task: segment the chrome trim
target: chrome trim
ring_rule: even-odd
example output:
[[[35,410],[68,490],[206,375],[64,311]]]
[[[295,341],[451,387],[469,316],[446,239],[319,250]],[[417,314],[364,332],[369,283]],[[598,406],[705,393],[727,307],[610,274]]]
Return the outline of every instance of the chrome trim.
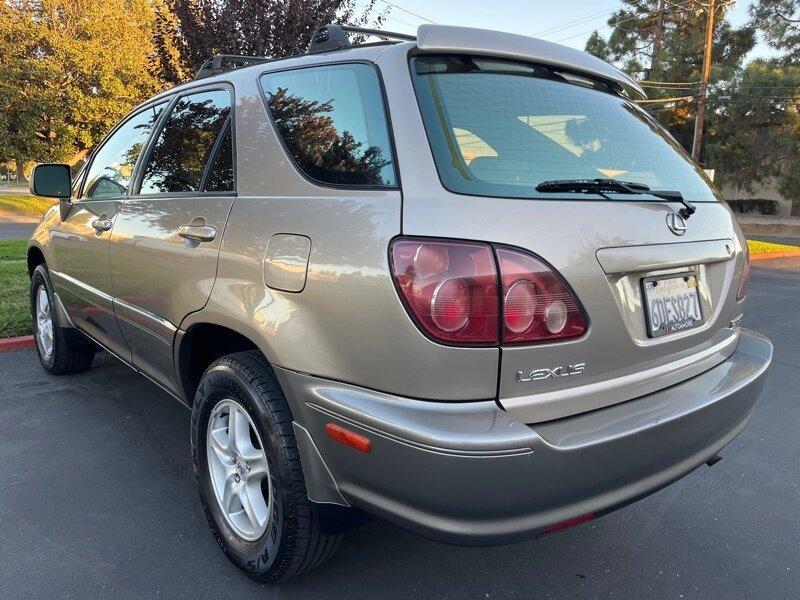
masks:
[[[111,304],[113,299],[110,295],[84,283],[81,281],[63,273],[51,269],[49,272],[51,276],[55,275],[57,278],[91,294]],[[94,304],[95,304],[95,301],[88,298],[83,298],[86,300]]]
[[[113,305],[116,316],[123,319],[129,323],[152,333],[155,327],[151,328],[138,322],[123,314],[118,314],[118,309],[132,313],[152,322],[169,333],[172,337],[178,329],[171,322],[150,312],[117,298],[113,298]],[[164,338],[164,341],[171,344],[170,339]]]

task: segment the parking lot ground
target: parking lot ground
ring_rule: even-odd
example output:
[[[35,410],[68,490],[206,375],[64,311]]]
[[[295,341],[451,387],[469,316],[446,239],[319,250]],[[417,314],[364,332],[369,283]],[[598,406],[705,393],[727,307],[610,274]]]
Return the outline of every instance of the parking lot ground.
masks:
[[[351,532],[337,556],[321,568],[291,583],[269,587],[252,582],[228,563],[210,534],[199,502],[191,466],[188,411],[143,378],[104,355],[87,374],[60,378],[45,375],[31,350],[0,354],[0,597],[6,598],[165,598],[218,599],[247,597],[285,600],[331,598],[611,598],[786,599],[800,596],[800,435],[800,317],[796,306],[800,290],[800,259],[764,261],[754,267],[744,325],[766,333],[775,343],[775,364],[750,426],[722,453],[724,460],[711,468],[705,466],[651,497],[600,519],[539,540],[495,548],[458,548],[432,542],[381,522],[369,523]]]

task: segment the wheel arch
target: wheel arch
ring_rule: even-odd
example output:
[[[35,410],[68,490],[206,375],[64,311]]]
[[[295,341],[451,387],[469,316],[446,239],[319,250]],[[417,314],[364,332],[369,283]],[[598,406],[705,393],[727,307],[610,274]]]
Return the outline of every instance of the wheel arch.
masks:
[[[41,264],[46,264],[44,253],[40,247],[32,243],[27,250],[27,268],[29,277],[32,276],[34,270]]]
[[[187,404],[191,405],[202,375],[210,364],[225,355],[243,351],[256,350],[262,353],[269,362],[269,357],[262,347],[253,340],[251,336],[225,325],[206,321],[201,321],[192,324],[185,329],[179,329],[173,351],[177,380]]]

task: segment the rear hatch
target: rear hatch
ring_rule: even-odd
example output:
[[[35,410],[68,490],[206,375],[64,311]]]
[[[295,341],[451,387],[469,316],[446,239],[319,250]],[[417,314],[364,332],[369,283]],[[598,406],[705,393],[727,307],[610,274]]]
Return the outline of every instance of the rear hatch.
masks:
[[[539,256],[563,278],[584,312],[587,328],[577,339],[502,347],[498,387],[498,402],[521,421],[532,423],[555,419],[639,397],[696,375],[723,361],[735,348],[738,332],[731,322],[741,313],[737,295],[744,257],[743,240],[731,214],[701,170],[686,155],[680,147],[645,111],[605,82],[563,69],[502,59],[447,55],[412,56],[410,66],[419,109],[402,108],[410,126],[396,133],[401,169],[405,151],[414,154],[413,169],[404,172],[403,235],[485,241]],[[684,206],[647,193],[539,192],[535,188],[544,181],[596,178],[641,183],[655,190],[678,191],[697,211],[686,219],[678,214]],[[418,159],[433,154],[433,161]]]

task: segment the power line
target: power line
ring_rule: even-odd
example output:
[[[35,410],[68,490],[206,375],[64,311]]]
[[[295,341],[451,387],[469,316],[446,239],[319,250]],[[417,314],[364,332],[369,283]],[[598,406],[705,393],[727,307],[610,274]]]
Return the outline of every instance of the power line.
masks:
[[[609,14],[616,12],[620,8],[616,8],[609,10],[600,12],[578,19],[566,22],[559,26],[553,27],[531,34],[531,37],[537,37],[554,33],[594,19]]]
[[[616,27],[620,24],[641,18],[637,15],[632,17],[631,17],[614,22],[601,27],[586,31],[556,40],[556,44],[565,41],[590,33],[611,27]],[[667,2],[668,5],[672,8],[680,8],[693,0],[684,0],[678,4]]]
[[[655,99],[641,100],[637,101],[637,104],[644,104],[642,105],[661,103],[673,102],[684,101],[693,101],[696,97],[693,95],[687,95],[685,96],[681,96],[665,98]]]
[[[396,9],[427,22],[432,24],[436,24],[436,22],[421,15],[417,13],[413,12],[386,0],[379,0],[389,6]]]

